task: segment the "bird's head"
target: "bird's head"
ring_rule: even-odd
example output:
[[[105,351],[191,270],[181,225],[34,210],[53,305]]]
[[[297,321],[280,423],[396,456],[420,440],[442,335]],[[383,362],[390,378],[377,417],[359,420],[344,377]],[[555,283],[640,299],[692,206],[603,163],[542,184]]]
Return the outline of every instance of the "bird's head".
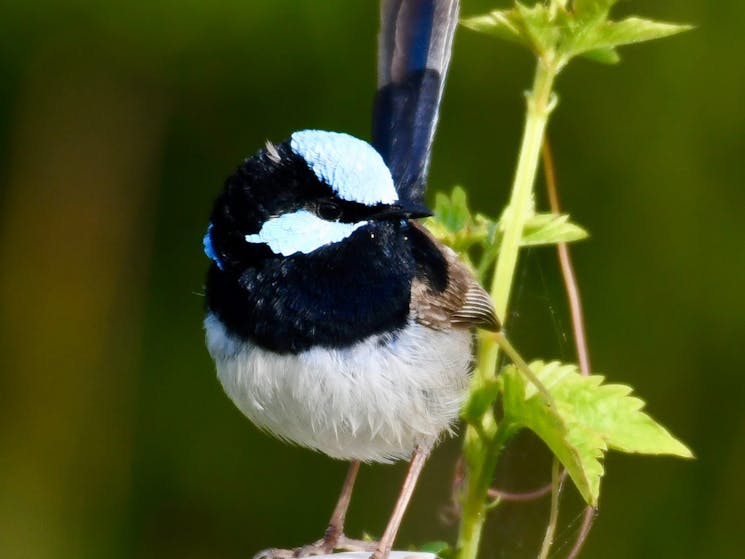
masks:
[[[431,215],[429,209],[424,206],[399,199],[389,170],[382,158],[370,144],[347,134],[315,130],[296,131],[287,141],[277,145],[269,143],[254,156],[246,160],[226,182],[225,189],[216,202],[204,243],[205,253],[221,268],[241,267],[248,262],[269,257],[285,257],[298,253],[309,254],[320,248],[336,243],[342,243],[359,229],[376,222],[406,219]]]

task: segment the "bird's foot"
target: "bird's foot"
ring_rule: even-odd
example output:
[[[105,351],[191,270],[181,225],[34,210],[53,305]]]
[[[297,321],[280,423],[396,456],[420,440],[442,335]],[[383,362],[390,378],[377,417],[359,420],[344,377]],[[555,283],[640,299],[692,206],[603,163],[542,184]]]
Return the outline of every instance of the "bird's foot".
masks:
[[[296,557],[294,549],[267,548],[267,549],[262,550],[255,554],[252,559],[290,559]]]
[[[335,551],[367,551],[374,552],[379,542],[370,540],[362,540],[349,538],[342,534],[334,541],[330,541],[325,538],[308,545],[291,549],[285,549],[271,548],[261,551],[254,556],[253,559],[292,559],[329,554]]]

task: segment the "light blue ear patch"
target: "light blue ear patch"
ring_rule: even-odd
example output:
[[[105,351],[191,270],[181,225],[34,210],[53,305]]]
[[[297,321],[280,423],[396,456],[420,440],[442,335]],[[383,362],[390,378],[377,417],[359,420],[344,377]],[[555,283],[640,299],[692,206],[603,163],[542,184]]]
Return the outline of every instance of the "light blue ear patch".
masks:
[[[213,223],[210,223],[206,232],[203,238],[203,246],[204,252],[209,258],[215,262],[220,269],[223,269],[223,265],[220,259],[215,252],[212,244],[211,235],[211,231],[213,227]]]
[[[290,146],[294,153],[304,158],[318,179],[327,183],[341,199],[373,206],[380,203],[390,204],[398,200],[391,173],[380,155],[371,145],[364,141],[347,134],[316,130],[305,130],[293,133],[290,140]]]
[[[350,236],[356,229],[367,224],[367,221],[352,223],[330,222],[322,219],[307,210],[300,210],[295,212],[281,215],[265,222],[258,234],[245,235],[245,240],[250,243],[265,244],[276,254],[287,256],[299,252],[307,254],[328,244],[339,242]]]

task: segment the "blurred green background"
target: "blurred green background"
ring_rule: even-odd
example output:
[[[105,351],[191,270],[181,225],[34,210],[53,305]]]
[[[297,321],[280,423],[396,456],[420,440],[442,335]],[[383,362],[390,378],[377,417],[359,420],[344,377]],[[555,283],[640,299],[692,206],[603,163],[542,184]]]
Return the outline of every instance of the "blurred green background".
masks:
[[[321,536],[344,474],[345,465],[258,434],[221,392],[202,341],[202,283],[207,264],[200,245],[212,201],[229,173],[268,138],[281,141],[296,129],[318,127],[369,137],[370,109],[375,86],[376,1],[253,1],[5,1],[0,27],[0,558],[247,558],[262,547],[305,544]],[[693,447],[697,461],[610,455],[598,518],[583,557],[742,557],[745,448],[743,349],[745,338],[745,187],[745,40],[745,8],[740,1],[623,2],[620,11],[697,24],[698,29],[675,38],[624,49],[617,68],[578,61],[559,80],[560,103],[550,127],[563,205],[593,236],[573,250],[585,303],[593,368],[637,388],[653,414]],[[506,201],[523,117],[523,95],[532,74],[531,57],[514,47],[459,29],[432,167],[431,191],[465,185],[476,208],[496,214]],[[514,337],[529,356],[572,359],[568,317],[553,250],[533,250],[523,260],[512,320]],[[454,537],[446,510],[458,441],[442,444],[426,471],[400,535],[400,546]],[[490,520],[482,557],[534,557],[549,508],[545,500],[505,507]],[[364,467],[349,519],[349,534],[381,533],[405,469],[399,465]],[[529,437],[523,437],[505,458],[497,482],[508,489],[533,488],[549,479],[549,456]],[[580,502],[568,488],[554,557],[564,557],[579,525]],[[465,0],[462,12],[469,16],[497,5],[488,1]]]

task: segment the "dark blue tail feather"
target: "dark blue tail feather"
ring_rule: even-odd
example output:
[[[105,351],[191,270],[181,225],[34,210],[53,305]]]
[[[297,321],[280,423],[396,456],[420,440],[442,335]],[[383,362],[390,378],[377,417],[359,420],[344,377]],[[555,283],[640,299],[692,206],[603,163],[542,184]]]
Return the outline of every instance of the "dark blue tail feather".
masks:
[[[373,110],[373,144],[383,157],[390,169],[400,198],[422,203],[425,191],[432,144],[435,132],[459,8],[458,0],[381,0],[381,28],[379,38],[378,87]]]

